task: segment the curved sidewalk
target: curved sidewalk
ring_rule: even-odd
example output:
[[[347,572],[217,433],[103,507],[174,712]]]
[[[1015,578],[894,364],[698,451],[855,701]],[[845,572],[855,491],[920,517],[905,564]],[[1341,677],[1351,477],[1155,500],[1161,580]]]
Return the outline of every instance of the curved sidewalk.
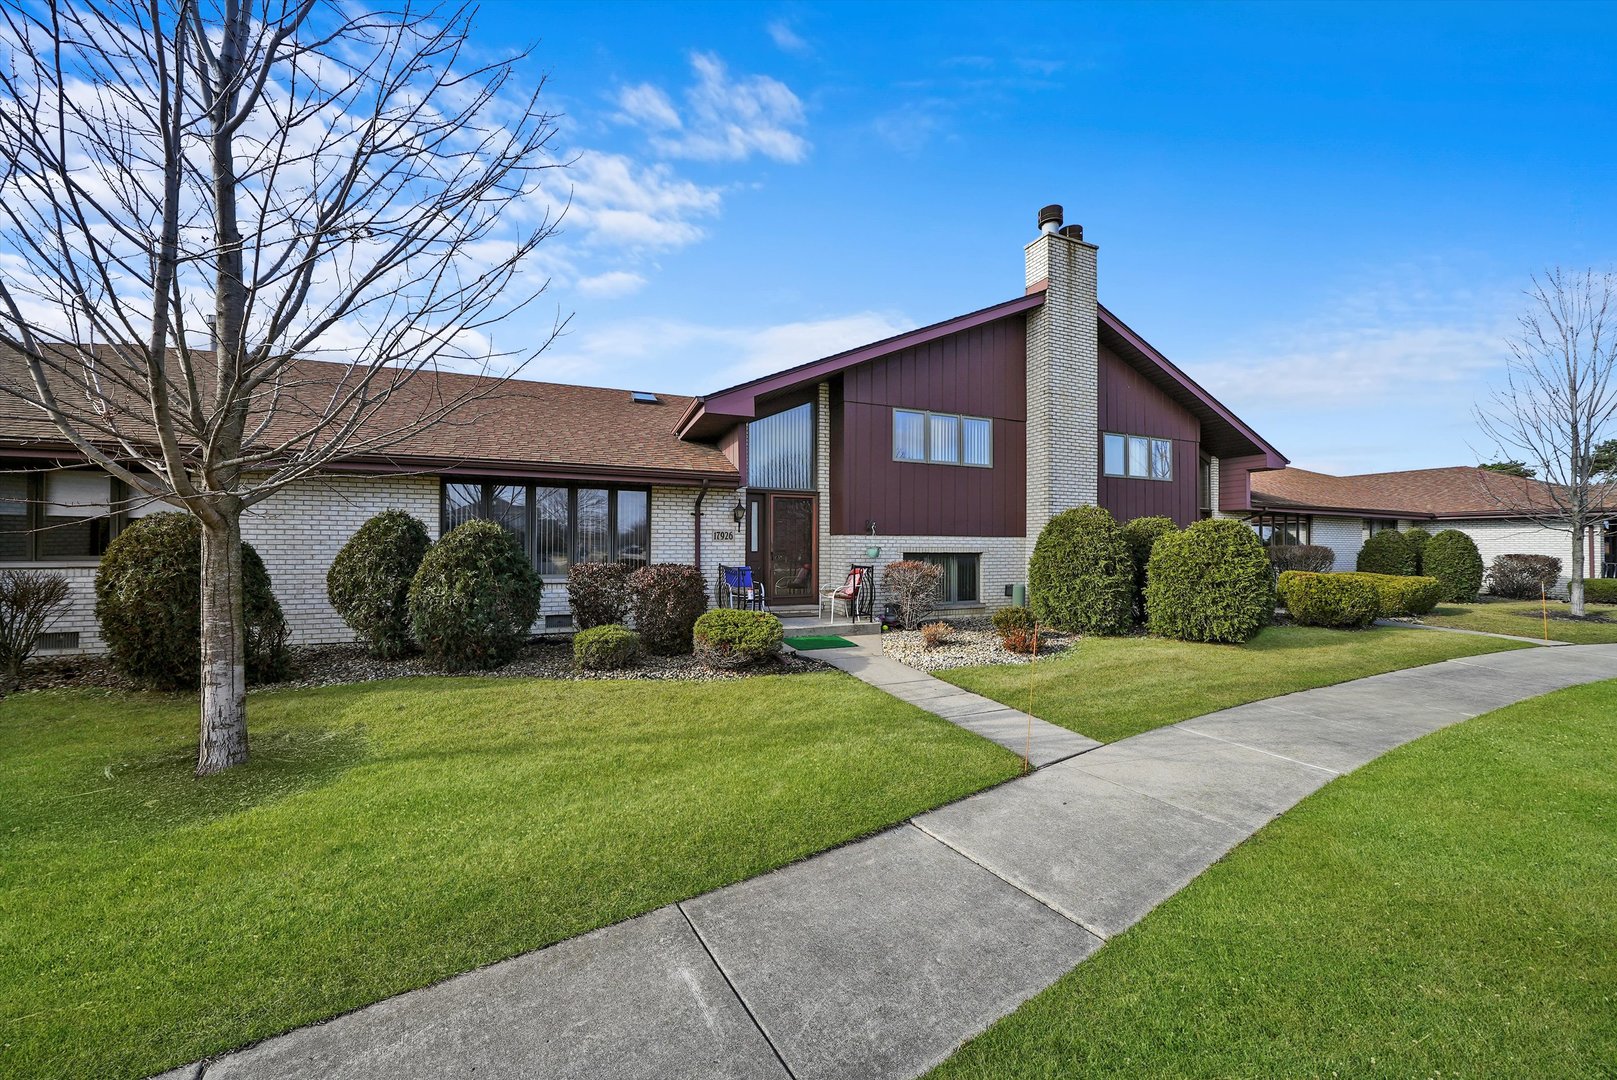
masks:
[[[1228,709],[1082,753],[863,840],[748,881],[293,1032],[165,1076],[224,1078],[597,1077],[899,1078],[916,1076],[1073,967],[1279,813],[1332,779],[1412,739],[1464,719],[1564,687],[1617,677],[1617,644],[1502,652],[1400,671]]]

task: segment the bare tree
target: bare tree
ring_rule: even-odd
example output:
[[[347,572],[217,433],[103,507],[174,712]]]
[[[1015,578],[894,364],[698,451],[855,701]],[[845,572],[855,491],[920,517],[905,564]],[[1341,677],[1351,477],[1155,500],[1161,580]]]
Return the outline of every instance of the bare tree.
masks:
[[[438,379],[439,367],[512,373],[550,342],[556,330],[518,351],[496,352],[487,329],[543,291],[544,284],[506,290],[555,223],[536,196],[556,127],[533,89],[518,92],[518,56],[480,59],[469,39],[473,8],[375,10],[314,0],[8,0],[0,10],[0,343],[15,355],[0,375],[0,391],[25,399],[85,459],[128,485],[138,499],[165,501],[198,517],[203,535],[200,775],[247,760],[240,542],[242,511],[346,455],[380,452],[448,416],[498,383]]]
[[[1617,275],[1590,270],[1571,272],[1556,269],[1534,278],[1518,334],[1508,342],[1512,353],[1505,386],[1493,394],[1491,405],[1477,410],[1480,426],[1507,458],[1517,458],[1531,465],[1543,482],[1489,487],[1502,507],[1546,526],[1571,531],[1569,598],[1573,615],[1584,615],[1583,585],[1587,531],[1609,512],[1597,469],[1596,451],[1611,432],[1617,408],[1617,343],[1605,325],[1617,301]]]

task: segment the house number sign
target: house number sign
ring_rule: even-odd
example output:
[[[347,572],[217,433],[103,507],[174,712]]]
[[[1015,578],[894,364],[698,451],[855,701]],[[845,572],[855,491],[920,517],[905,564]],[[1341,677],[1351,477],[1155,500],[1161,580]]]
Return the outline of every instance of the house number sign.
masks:
[[[733,541],[735,538],[735,530],[714,530],[711,537],[715,541]]]

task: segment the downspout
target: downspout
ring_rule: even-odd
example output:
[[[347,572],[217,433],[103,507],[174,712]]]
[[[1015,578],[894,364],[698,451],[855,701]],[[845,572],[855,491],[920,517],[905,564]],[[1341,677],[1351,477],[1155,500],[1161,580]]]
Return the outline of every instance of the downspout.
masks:
[[[705,577],[705,570],[702,566],[702,505],[708,490],[708,481],[702,480],[693,511],[695,533],[694,538],[694,559],[696,568]]]

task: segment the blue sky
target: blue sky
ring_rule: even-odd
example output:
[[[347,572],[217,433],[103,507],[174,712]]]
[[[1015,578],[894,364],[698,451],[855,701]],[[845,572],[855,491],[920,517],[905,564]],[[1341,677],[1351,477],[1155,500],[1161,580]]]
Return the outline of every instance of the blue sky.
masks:
[[[532,378],[696,393],[1018,295],[1038,206],[1059,201],[1099,247],[1101,300],[1302,466],[1344,473],[1465,463],[1491,456],[1471,414],[1499,373],[1529,275],[1550,265],[1610,267],[1617,243],[1617,7],[1604,5],[1131,5],[489,4],[479,17],[478,43],[491,49],[533,44],[529,77],[548,76],[546,96],[561,116],[558,146],[578,162],[551,179],[550,198],[574,200],[563,231],[532,270],[552,277],[544,308],[505,328],[497,345],[519,347],[549,311],[573,315],[568,335],[524,373]]]

